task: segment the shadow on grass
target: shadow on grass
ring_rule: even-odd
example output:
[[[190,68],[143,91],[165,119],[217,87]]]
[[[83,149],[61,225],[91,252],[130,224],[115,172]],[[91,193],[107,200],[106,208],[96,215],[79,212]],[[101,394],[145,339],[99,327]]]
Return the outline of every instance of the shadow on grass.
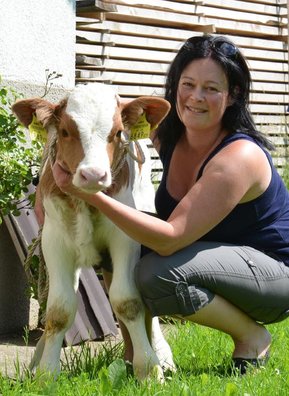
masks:
[[[195,366],[190,369],[182,367],[177,365],[177,372],[175,373],[179,373],[185,376],[193,376],[197,377],[206,374],[210,376],[213,376],[221,378],[227,378],[231,377],[242,376],[241,375],[237,369],[233,367],[231,360],[229,359],[227,360],[226,360],[222,363],[217,365],[199,366],[200,367]],[[250,369],[248,369],[248,372],[250,372]]]

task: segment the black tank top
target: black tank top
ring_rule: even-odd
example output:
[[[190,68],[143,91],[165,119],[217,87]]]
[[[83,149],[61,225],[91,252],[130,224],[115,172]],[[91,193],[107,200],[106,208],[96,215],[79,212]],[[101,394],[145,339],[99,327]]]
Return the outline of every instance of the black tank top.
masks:
[[[270,154],[254,138],[243,133],[239,132],[234,134],[226,136],[218,146],[213,151],[203,163],[197,176],[197,180],[202,177],[203,171],[208,162],[221,150],[229,144],[237,140],[243,139],[251,141],[258,145],[265,153],[270,164],[272,172],[272,177],[269,185],[266,191],[260,196],[250,202],[239,204],[230,212],[230,214],[199,240],[214,241],[251,246],[255,248],[279,259],[289,266],[289,194],[283,181],[274,166]],[[155,203],[158,216],[166,221],[179,202],[172,197],[168,192],[166,187],[166,183],[169,166],[174,147],[173,147],[166,153],[161,155],[161,159],[163,164],[163,174],[161,182],[156,194]]]

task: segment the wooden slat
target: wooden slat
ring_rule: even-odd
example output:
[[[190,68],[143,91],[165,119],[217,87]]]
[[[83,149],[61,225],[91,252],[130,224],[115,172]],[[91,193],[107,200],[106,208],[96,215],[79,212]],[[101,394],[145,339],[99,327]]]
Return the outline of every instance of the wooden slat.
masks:
[[[233,7],[237,9],[245,9],[250,10],[251,8],[252,12],[256,7],[256,12],[260,12],[260,8],[258,7],[261,7],[261,11],[262,13],[262,8],[266,7],[272,7],[273,11],[273,13],[275,8],[277,14],[279,8],[284,6],[282,6],[283,2],[285,5],[285,10],[286,8],[286,0],[282,1],[274,0],[269,0],[265,1],[261,0],[250,0],[244,1],[240,0],[205,0],[201,3],[205,5],[208,4],[213,4],[217,3],[221,7],[229,7],[227,8]],[[189,3],[192,1],[190,0],[175,0],[176,3]]]
[[[289,157],[274,157],[273,160],[275,161],[273,161],[275,165],[276,166],[281,168],[282,166],[282,168],[286,165],[288,165],[288,161]]]
[[[288,65],[286,65],[286,62],[270,62],[254,60],[249,60],[248,63],[251,70],[255,71],[259,70],[260,71],[271,71],[287,73],[288,71]]]
[[[286,145],[287,147],[289,143],[289,139],[288,136],[282,136],[284,137],[278,136],[273,136],[269,138],[272,140],[271,141],[277,146],[281,146],[280,152],[282,148],[284,149]]]
[[[277,104],[283,106],[287,107],[288,103],[288,93],[280,94],[260,93],[252,93],[251,96],[251,103],[256,104],[267,104],[270,106]]]
[[[153,23],[160,23],[156,21],[162,21],[167,22],[167,27],[172,22],[184,23],[184,13],[190,19],[192,23],[196,23],[203,22],[203,24],[214,24],[219,27],[220,22],[223,24],[230,20],[231,25],[231,29],[233,28],[231,20],[235,25],[238,20],[238,26],[245,25],[241,30],[246,30],[246,24],[252,23],[257,28],[260,23],[267,34],[275,34],[277,30],[275,26],[271,26],[267,25],[267,18],[262,21],[262,15],[256,14],[256,18],[250,18],[252,14],[248,13],[248,19],[246,20],[245,13],[243,13],[243,19],[238,17],[241,13],[237,13],[237,18],[232,18],[232,12],[223,11],[219,18],[217,12],[213,12],[213,9],[200,6],[195,7],[191,7],[190,11],[185,12],[181,11],[181,8],[177,9],[171,9],[165,12],[161,10],[155,9],[153,10],[145,8],[132,7],[118,6],[118,13],[109,13],[105,16],[107,20],[120,20],[116,15],[120,15],[124,20],[136,21],[136,18],[150,18]],[[122,17],[125,15],[125,18]]]
[[[76,3],[76,7],[77,15],[82,15],[82,11],[88,11],[86,10],[94,11],[95,13],[111,11],[117,11],[117,7],[111,2],[96,0],[80,0],[82,1],[77,0]]]
[[[127,85],[134,85],[136,84],[161,88],[165,85],[165,75],[161,74],[153,73],[149,70],[142,73],[136,72],[131,65],[128,64],[128,68],[131,66],[131,71],[111,70],[93,67],[95,68],[85,69],[89,72],[95,70],[100,70],[98,77],[104,80],[112,80],[116,85],[120,85],[124,83]],[[283,83],[272,83],[263,81],[261,82],[254,82],[252,88],[252,94],[251,100],[255,102],[273,102],[282,103],[288,101],[288,87]],[[82,69],[79,66],[78,69]]]
[[[215,6],[210,7],[204,6],[206,7],[198,7],[198,12],[205,18],[217,19],[218,18],[228,21],[236,21],[246,23],[252,23],[257,25],[278,26],[284,26],[287,20],[287,16],[282,18],[276,14],[274,15],[267,15],[265,14],[248,12],[244,9],[241,11],[235,11],[231,9],[227,9],[225,8],[221,10]]]
[[[288,87],[285,81],[278,83],[271,82],[265,81],[263,80],[262,82],[254,81],[252,85],[252,89],[254,92],[275,93],[284,94],[288,94]]]
[[[169,0],[158,2],[154,0],[144,0],[140,1],[130,0],[116,0],[112,2],[117,5],[121,5],[143,9],[144,8],[155,10],[171,11],[189,14],[193,12],[198,13],[204,9],[216,8],[222,10],[222,12],[231,11],[229,12],[251,13],[263,15],[275,16],[279,14],[279,3],[274,0],[271,2],[245,1],[231,0],[223,0],[219,1],[213,0],[199,1],[201,0],[192,1],[194,0],[184,1],[169,1]],[[281,15],[285,15],[286,11],[285,9]]]
[[[285,72],[265,71],[258,71],[251,70],[251,74],[252,78],[255,83],[260,82],[271,83],[269,82],[280,83],[283,85],[288,83],[288,74],[287,69]]]
[[[178,1],[138,0],[119,0],[111,2],[117,6],[118,12],[107,12],[101,21],[78,19],[77,28],[78,35],[77,52],[91,58],[93,62],[76,63],[79,77],[76,81],[82,83],[88,81],[105,81],[115,86],[121,96],[133,98],[142,95],[155,95],[162,96],[164,92],[163,85],[169,65],[179,48],[188,37],[208,32],[226,35],[233,40],[247,58],[253,81],[250,108],[258,128],[271,138],[277,148],[275,153],[277,166],[281,170],[288,157],[288,121],[287,107],[289,102],[288,87],[288,70],[287,1],[281,8],[279,0],[206,0],[200,1],[182,0]],[[161,176],[161,164],[157,156],[153,154],[154,178],[157,182]]]
[[[186,30],[198,32],[210,33],[214,33],[216,30],[214,24],[208,22],[207,20],[202,23],[198,23],[197,17],[195,22],[186,22],[183,20],[176,20],[172,18],[168,21],[165,19],[160,18],[138,16],[126,14],[115,13],[109,13],[106,17],[107,20],[118,22],[124,20],[130,23],[136,23],[144,25],[159,27],[171,27],[172,29],[176,28]]]
[[[164,63],[160,62],[147,62],[144,60],[134,61],[130,60],[112,59],[106,59],[104,64],[102,64],[101,60],[97,58],[89,58],[94,60],[98,65],[83,64],[77,63],[78,68],[89,70],[96,70],[117,73],[117,72],[124,73],[155,74],[153,75],[165,75],[168,69],[169,62]],[[269,84],[274,83],[283,86],[283,89],[285,89],[287,85],[288,77],[288,72],[286,71],[277,72],[271,70],[265,71],[260,70],[253,71],[251,72],[254,83],[253,86],[257,90],[262,89],[262,85],[258,85],[258,83],[263,84]]]
[[[274,16],[278,15],[278,9],[277,4],[275,0],[270,4],[262,2],[258,3],[259,2],[232,0],[205,0],[203,3],[204,6],[212,6],[218,8],[222,10],[233,10],[243,12],[245,10],[249,13],[256,14],[260,14],[270,16]],[[285,10],[282,14],[286,14]]]
[[[266,114],[258,113],[254,112],[254,117],[255,121],[258,125],[262,125],[265,129],[268,126],[269,131],[272,124],[275,128],[275,126],[286,124],[286,116],[288,122],[289,120],[285,112],[273,114]]]
[[[277,114],[285,114],[286,108],[287,107],[283,105],[273,104],[252,104],[250,107],[253,113],[262,114],[272,114],[270,115]]]
[[[160,52],[159,56],[160,58],[163,52],[177,52],[183,43],[183,39],[178,41],[174,38],[174,40],[166,38],[167,39],[157,38],[152,38],[144,36],[140,37],[135,37],[132,42],[131,37],[118,33],[119,34],[114,34],[109,30],[103,32],[91,31],[82,31],[77,37],[77,43],[80,43],[95,46],[93,45],[112,46],[122,48],[151,49],[151,50]],[[287,62],[288,57],[288,53],[286,49],[281,47],[271,50],[264,42],[262,47],[256,48],[257,47],[252,48],[247,46],[243,48],[240,42],[238,44],[244,55],[249,59],[272,61],[273,58],[275,62]],[[266,51],[263,50],[265,46]]]
[[[124,47],[111,45],[107,46],[99,45],[96,43],[92,45],[88,43],[76,43],[76,54],[93,55],[102,58],[107,58],[134,60],[142,60],[152,62],[157,62],[170,63],[175,55],[176,49],[170,52],[162,51],[148,47],[148,49],[131,47],[127,46],[124,51]],[[250,59],[248,57],[248,64],[251,70],[271,71],[280,72],[288,72],[288,64],[285,60],[283,61],[266,59],[262,60]]]
[[[190,36],[201,34],[200,32],[193,31],[188,34],[187,30],[167,27],[157,28],[153,26],[145,26],[145,30],[142,25],[130,23],[126,21],[120,22],[116,22],[107,20],[100,23],[91,23],[78,26],[78,31],[90,31],[98,32],[102,34],[108,33],[110,34],[132,36],[136,38],[139,37],[153,38],[167,40],[173,40],[180,43],[186,40]],[[250,36],[250,37],[237,35],[235,31],[231,30],[231,32],[228,32],[228,37],[232,39],[236,44],[242,48],[245,47],[265,50],[284,50],[284,43],[273,37],[272,39],[268,38],[265,40],[259,37]],[[231,35],[233,31],[235,35]]]
[[[159,51],[155,51],[150,49],[147,50],[143,49],[128,48],[124,49],[119,47],[105,47],[97,45],[81,44],[76,44],[75,48],[77,54],[89,55],[93,55],[99,58],[108,58],[134,60],[140,60],[144,59],[150,62],[156,62],[160,61],[168,63],[173,59],[174,55],[173,53],[164,52],[160,55]]]
[[[145,37],[158,38],[169,39],[186,40],[188,36],[187,31],[182,29],[172,28],[163,26],[159,29],[153,26],[146,25],[145,29],[141,24],[137,24],[129,23],[126,21],[117,22],[108,20],[104,20],[101,24],[99,23],[89,23],[77,22],[77,29],[84,30],[92,31],[96,31],[103,32],[108,31],[113,34],[119,34],[131,36],[136,37]],[[193,30],[194,34],[198,34]]]
[[[274,36],[285,41],[285,28],[284,33],[280,34],[279,26],[271,26],[267,24],[259,24],[252,22],[242,22],[223,19],[217,19],[215,15],[203,17],[195,14],[187,14],[191,23],[184,22],[184,18],[183,15],[177,13],[160,11],[156,10],[152,11],[147,9],[140,9],[133,7],[118,6],[118,13],[106,13],[106,20],[116,21],[125,20],[126,22],[137,23],[144,25],[157,26],[163,26],[180,27],[183,29],[188,29],[193,30],[195,25],[202,30],[201,26],[215,26],[216,31],[232,31],[232,28],[236,33],[241,32],[245,35],[251,35],[250,32],[254,31],[254,36],[265,37],[270,37]]]

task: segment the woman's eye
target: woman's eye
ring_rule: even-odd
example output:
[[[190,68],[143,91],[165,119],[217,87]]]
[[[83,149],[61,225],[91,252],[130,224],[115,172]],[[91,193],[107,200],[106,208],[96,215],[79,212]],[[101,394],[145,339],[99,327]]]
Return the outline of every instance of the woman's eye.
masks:
[[[215,87],[210,86],[206,88],[208,89],[207,90],[212,92],[216,92],[219,90]]]

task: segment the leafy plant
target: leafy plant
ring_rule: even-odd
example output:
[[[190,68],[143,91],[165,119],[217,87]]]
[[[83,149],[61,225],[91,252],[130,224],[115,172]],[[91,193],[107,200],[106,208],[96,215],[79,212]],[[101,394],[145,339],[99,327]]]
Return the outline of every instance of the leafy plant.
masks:
[[[11,106],[20,96],[12,87],[3,86],[0,76],[0,172],[1,176],[0,183],[0,210],[3,216],[11,213],[16,216],[20,214],[20,209],[26,207],[33,199],[33,195],[29,195],[26,200],[25,193],[28,193],[28,186],[31,182],[39,168],[40,160],[40,155],[41,143],[34,141],[30,142],[23,128],[11,111]],[[0,224],[3,222],[0,216]]]

